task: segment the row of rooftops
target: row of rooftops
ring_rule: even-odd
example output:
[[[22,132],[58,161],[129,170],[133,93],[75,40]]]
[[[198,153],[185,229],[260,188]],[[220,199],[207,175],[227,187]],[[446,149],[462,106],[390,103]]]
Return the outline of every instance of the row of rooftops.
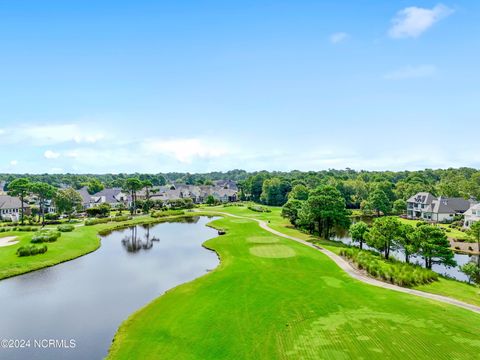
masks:
[[[164,201],[190,198],[195,202],[203,202],[210,195],[217,199],[228,201],[236,200],[238,189],[235,182],[231,181],[222,181],[212,185],[196,185],[174,184],[163,186],[158,186],[147,189],[142,189],[137,192],[137,199],[146,199],[148,194],[149,199],[156,201]],[[118,204],[122,203],[127,204],[131,202],[131,195],[120,188],[106,188],[97,193],[92,195],[87,192],[87,187],[77,190],[82,198],[84,206],[94,206],[101,203]]]

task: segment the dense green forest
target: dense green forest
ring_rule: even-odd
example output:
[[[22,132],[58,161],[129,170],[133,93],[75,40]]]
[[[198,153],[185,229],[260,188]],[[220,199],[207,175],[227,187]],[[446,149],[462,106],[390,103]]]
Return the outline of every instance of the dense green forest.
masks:
[[[9,182],[16,178],[26,177],[33,181],[45,182],[57,187],[66,186],[77,188],[90,184],[95,179],[102,183],[104,187],[122,187],[128,178],[135,177],[143,181],[148,180],[155,186],[173,182],[196,185],[209,184],[216,180],[228,179],[237,181],[240,192],[240,198],[244,200],[251,200],[271,205],[283,205],[288,199],[290,192],[295,193],[294,197],[301,199],[303,192],[316,188],[321,185],[330,185],[338,189],[344,198],[347,208],[361,208],[369,207],[373,210],[388,211],[394,209],[396,203],[397,208],[401,208],[404,200],[420,191],[427,191],[437,196],[472,198],[480,199],[480,170],[469,168],[428,170],[417,171],[356,171],[351,169],[339,170],[275,172],[262,171],[258,172],[247,172],[243,170],[233,170],[225,172],[215,172],[200,174],[176,173],[142,174],[138,173],[128,174],[0,174],[0,181]]]

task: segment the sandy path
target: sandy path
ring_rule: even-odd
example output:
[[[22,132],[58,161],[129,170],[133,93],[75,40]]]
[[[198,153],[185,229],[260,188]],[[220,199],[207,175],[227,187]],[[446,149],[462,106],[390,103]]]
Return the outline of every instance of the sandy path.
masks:
[[[0,247],[4,247],[14,245],[18,243],[19,242],[14,240],[18,237],[14,236],[8,236],[10,237],[6,237],[0,238]]]
[[[365,275],[355,268],[343,258],[328,250],[319,246],[295,237],[284,234],[269,227],[265,221],[252,218],[235,215],[223,212],[211,212],[236,218],[247,219],[258,222],[261,228],[275,235],[292,240],[317,250],[323,253],[331,259],[344,271],[353,278],[371,285],[417,296],[450,304],[478,313],[480,313],[480,306],[470,304],[448,297],[407,288],[402,287],[375,279]]]

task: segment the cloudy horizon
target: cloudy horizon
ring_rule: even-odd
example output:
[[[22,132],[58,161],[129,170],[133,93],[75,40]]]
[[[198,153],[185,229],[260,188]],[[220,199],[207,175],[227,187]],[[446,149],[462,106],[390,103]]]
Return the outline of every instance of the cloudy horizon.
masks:
[[[85,1],[49,9],[29,0],[29,13],[18,3],[0,4],[0,42],[2,46],[0,101],[0,173],[85,173],[182,172],[201,173],[242,169],[249,171],[270,170],[284,171],[337,169],[374,170],[419,170],[427,168],[469,167],[480,168],[478,152],[480,76],[476,62],[478,50],[476,14],[480,11],[480,4],[473,1],[446,2],[418,1],[412,5],[401,1],[384,4],[317,4],[306,1],[277,4],[262,1],[239,5],[218,2],[159,5],[141,2],[135,7]]]

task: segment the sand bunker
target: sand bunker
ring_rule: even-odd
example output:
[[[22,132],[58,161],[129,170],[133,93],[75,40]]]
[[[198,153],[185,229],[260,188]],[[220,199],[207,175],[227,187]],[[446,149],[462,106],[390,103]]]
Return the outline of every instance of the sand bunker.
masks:
[[[15,241],[17,237],[15,236],[8,236],[10,237],[6,237],[0,238],[0,247],[4,247],[14,245],[18,243],[18,241]]]

